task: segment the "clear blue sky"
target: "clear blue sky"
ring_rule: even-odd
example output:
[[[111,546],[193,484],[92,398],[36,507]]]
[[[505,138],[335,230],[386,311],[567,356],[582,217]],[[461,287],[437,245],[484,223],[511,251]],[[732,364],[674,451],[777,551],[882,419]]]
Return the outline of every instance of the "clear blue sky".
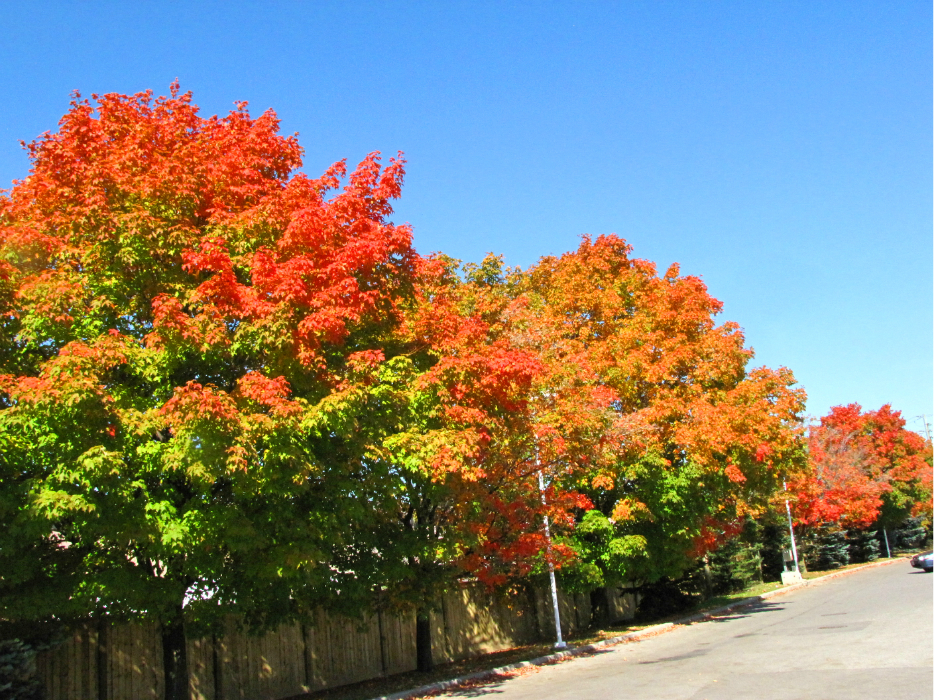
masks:
[[[809,394],[808,413],[821,415],[833,405],[856,401],[871,409],[890,401],[921,432],[920,414],[932,415],[932,9],[929,0],[801,2],[454,2],[135,2],[26,2],[5,4],[0,45],[0,187],[25,174],[28,163],[18,144],[54,128],[73,91],[130,93],[150,88],[163,94],[176,76],[206,115],[230,110],[235,100],[248,100],[254,114],[274,107],[286,132],[300,131],[307,171],[316,174],[341,157],[357,163],[368,151],[405,152],[410,166],[395,220],[413,224],[419,252],[442,251],[465,260],[479,260],[488,250],[503,254],[508,264],[525,266],[576,247],[581,234],[618,233],[634,246],[636,255],[701,276],[758,353],[754,363],[790,367]]]

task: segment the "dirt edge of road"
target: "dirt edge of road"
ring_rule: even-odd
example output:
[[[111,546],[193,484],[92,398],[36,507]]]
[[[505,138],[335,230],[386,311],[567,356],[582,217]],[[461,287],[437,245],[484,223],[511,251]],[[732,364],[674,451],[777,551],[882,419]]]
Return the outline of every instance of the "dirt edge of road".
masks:
[[[548,665],[570,660],[576,657],[585,656],[622,643],[636,641],[669,632],[681,626],[714,618],[741,608],[749,606],[777,596],[784,595],[810,586],[819,585],[830,580],[868,569],[907,561],[907,558],[899,557],[831,573],[758,595],[740,599],[727,605],[642,629],[638,631],[610,638],[605,640],[525,661],[502,666],[392,694],[378,697],[372,700],[412,700],[499,677],[512,675],[525,668]]]

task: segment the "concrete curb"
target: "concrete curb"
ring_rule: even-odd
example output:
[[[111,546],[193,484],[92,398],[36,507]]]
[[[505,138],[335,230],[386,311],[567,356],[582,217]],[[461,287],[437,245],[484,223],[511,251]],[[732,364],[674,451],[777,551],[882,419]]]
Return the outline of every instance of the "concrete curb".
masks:
[[[470,682],[488,679],[527,667],[554,664],[563,660],[591,654],[624,642],[633,641],[671,631],[680,626],[710,619],[737,609],[814,585],[819,585],[829,580],[867,569],[894,564],[908,559],[902,557],[889,560],[869,563],[861,566],[832,573],[813,579],[806,579],[801,583],[735,601],[729,604],[672,621],[651,626],[638,631],[618,636],[590,644],[525,661],[519,662],[469,674],[445,681],[435,683],[385,696],[380,696],[371,700],[409,700],[455,688]]]

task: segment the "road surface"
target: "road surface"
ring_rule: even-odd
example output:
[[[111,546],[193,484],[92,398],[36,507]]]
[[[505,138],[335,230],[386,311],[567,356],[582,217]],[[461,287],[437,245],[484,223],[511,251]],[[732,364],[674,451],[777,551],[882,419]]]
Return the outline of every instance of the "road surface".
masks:
[[[606,699],[645,700],[883,700],[931,699],[934,695],[934,670],[933,575],[912,569],[907,561],[866,569],[777,597],[714,620],[689,625],[643,641],[622,644],[591,656],[545,667],[533,673],[475,688],[449,692],[442,697],[499,700],[589,700]]]

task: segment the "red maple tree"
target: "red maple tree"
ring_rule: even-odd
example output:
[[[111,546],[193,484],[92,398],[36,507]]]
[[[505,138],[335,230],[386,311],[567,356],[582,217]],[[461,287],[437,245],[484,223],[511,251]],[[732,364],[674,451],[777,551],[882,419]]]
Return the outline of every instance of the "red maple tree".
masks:
[[[809,432],[809,470],[789,481],[789,489],[795,496],[795,518],[803,525],[835,524],[856,528],[869,526],[877,520],[886,506],[904,514],[930,511],[931,466],[924,458],[929,448],[918,434],[905,429],[905,420],[887,404],[875,411],[863,411],[860,404],[834,406]]]

